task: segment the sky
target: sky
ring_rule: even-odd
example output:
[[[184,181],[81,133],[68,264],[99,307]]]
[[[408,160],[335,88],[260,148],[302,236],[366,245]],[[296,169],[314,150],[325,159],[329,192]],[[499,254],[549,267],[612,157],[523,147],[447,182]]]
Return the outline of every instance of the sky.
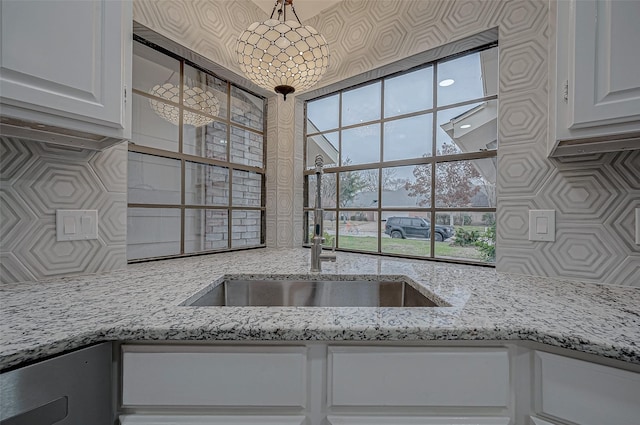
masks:
[[[432,66],[343,92],[342,103],[342,125],[347,126],[381,119],[382,95],[382,87],[385,93],[384,106],[385,118],[392,118],[404,114],[430,109],[433,105],[433,76],[437,71],[439,84],[445,80],[455,80],[452,84],[445,86],[437,85],[437,106],[441,107],[486,96],[483,87],[480,59],[480,53],[475,53],[439,63],[436,69]],[[357,128],[344,130],[342,136],[342,159],[349,158],[351,164],[360,164],[380,161],[380,136],[384,134],[385,146],[382,159],[386,161],[431,156],[433,113],[426,113],[418,116],[385,122],[382,126],[378,123]],[[309,119],[320,132],[334,129],[339,126],[340,96],[337,94],[307,103],[307,113]],[[477,103],[454,108],[445,109],[437,112],[437,146],[452,140],[439,126],[444,123],[481,104]],[[338,133],[335,132],[324,136],[338,149]]]

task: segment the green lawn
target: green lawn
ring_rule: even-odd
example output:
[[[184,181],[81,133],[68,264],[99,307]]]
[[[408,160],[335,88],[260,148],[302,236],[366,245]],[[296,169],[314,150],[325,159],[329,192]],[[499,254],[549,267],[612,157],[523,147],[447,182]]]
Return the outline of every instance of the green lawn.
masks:
[[[423,239],[402,239],[382,238],[382,252],[405,255],[422,256],[430,256],[430,241]],[[473,246],[468,247],[450,246],[450,242],[435,242],[436,257],[446,257],[479,261],[483,260],[481,253]],[[377,252],[377,238],[370,236],[350,236],[342,235],[339,239],[339,248],[366,251]]]

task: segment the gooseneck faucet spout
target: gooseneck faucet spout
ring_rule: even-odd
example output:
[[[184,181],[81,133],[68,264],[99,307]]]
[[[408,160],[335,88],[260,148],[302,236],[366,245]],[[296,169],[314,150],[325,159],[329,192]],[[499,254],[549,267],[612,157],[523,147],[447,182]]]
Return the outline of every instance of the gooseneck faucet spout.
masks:
[[[334,238],[333,253],[322,253],[323,245],[325,239],[323,236],[323,212],[321,204],[321,185],[323,170],[323,158],[321,155],[317,155],[315,159],[316,189],[316,196],[314,212],[314,222],[313,231],[314,235],[312,240],[311,257],[311,272],[321,272],[321,265],[323,261],[336,261],[335,248],[335,240]]]

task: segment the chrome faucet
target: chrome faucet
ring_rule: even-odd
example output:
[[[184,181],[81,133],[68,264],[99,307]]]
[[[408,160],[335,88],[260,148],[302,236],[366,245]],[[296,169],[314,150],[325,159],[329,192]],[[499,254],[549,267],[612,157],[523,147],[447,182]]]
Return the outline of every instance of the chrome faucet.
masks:
[[[321,155],[317,155],[315,159],[316,189],[316,196],[314,212],[314,235],[312,239],[311,256],[311,272],[320,272],[322,262],[327,261],[336,262],[335,247],[335,239],[334,239],[331,253],[323,253],[322,251],[325,240],[323,236],[323,211],[321,207],[321,183],[323,162],[323,158]]]

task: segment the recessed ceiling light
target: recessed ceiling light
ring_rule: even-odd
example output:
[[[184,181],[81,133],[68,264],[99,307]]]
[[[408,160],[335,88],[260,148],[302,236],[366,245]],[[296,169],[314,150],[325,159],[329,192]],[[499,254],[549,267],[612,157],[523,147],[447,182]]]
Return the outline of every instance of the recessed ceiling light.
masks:
[[[463,124],[465,125],[461,125],[460,128],[463,129],[469,128],[472,126],[469,124]]]
[[[444,87],[450,86],[450,85],[454,84],[455,80],[451,79],[443,79],[439,84],[439,86]]]

